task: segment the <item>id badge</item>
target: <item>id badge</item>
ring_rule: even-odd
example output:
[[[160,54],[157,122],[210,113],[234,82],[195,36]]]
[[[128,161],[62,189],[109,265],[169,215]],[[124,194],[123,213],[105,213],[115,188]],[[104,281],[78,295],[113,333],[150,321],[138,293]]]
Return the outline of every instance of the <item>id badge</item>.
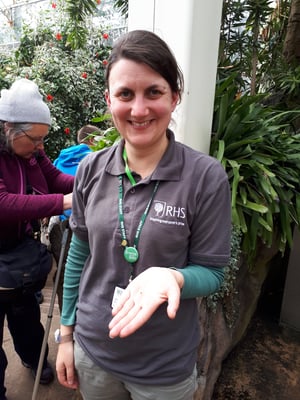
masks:
[[[118,287],[117,285],[114,290],[114,293],[111,306],[113,309],[116,306],[120,298],[120,297],[124,291],[125,289]]]

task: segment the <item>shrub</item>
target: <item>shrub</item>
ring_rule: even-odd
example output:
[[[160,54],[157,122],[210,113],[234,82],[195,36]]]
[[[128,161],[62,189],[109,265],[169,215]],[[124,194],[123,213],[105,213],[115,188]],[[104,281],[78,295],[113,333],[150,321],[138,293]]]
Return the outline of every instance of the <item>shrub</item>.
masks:
[[[76,142],[77,130],[86,124],[90,123],[95,116],[105,114],[106,106],[104,95],[104,76],[106,61],[111,47],[110,33],[102,28],[90,27],[88,40],[85,47],[80,49],[72,49],[67,42],[66,23],[59,29],[55,26],[38,27],[35,31],[27,26],[24,30],[19,47],[13,56],[9,57],[10,62],[1,62],[0,87],[9,87],[17,77],[24,77],[36,81],[50,109],[52,120],[52,125],[49,132],[49,139],[45,146],[46,152],[53,161],[61,149]]]
[[[283,253],[287,245],[292,246],[292,233],[294,225],[300,223],[300,189],[299,185],[300,167],[300,134],[294,132],[293,120],[300,115],[300,110],[283,111],[262,105],[264,96],[239,96],[235,81],[236,76],[233,74],[227,78],[218,82],[216,90],[213,130],[210,153],[221,161],[228,175],[231,189],[232,221],[235,227],[242,232],[242,249],[248,257],[250,262],[255,256],[259,239],[269,247],[279,237],[278,249]]]

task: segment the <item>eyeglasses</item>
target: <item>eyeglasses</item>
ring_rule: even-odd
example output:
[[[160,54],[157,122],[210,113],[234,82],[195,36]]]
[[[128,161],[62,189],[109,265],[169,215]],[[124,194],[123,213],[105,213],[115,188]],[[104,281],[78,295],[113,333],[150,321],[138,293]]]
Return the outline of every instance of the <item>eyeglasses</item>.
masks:
[[[24,133],[24,135],[30,139],[35,146],[39,144],[43,144],[47,142],[48,138],[47,137],[35,138],[28,134],[26,131],[22,130],[22,133]]]

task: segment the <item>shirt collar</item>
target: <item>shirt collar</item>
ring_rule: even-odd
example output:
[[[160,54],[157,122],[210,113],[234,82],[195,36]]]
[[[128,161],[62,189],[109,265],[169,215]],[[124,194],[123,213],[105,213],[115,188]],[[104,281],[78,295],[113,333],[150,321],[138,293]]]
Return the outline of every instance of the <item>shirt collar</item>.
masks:
[[[166,180],[171,181],[176,181],[180,180],[182,168],[183,158],[183,154],[181,146],[177,146],[175,139],[174,133],[168,129],[167,134],[169,140],[169,144],[164,154],[157,167],[151,176],[151,180],[158,180],[162,181]],[[108,161],[105,169],[109,174],[117,176],[125,173],[123,156],[122,156],[124,144],[124,139],[122,139],[117,145],[113,146],[111,156]]]

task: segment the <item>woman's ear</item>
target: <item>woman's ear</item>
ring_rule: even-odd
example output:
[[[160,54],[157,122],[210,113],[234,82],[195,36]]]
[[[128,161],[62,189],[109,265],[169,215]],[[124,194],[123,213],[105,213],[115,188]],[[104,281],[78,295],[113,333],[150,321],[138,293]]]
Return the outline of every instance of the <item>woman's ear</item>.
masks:
[[[172,112],[174,111],[178,103],[179,99],[179,94],[177,92],[173,92],[172,95]]]
[[[105,99],[108,107],[110,107],[111,104],[109,91],[107,88],[105,91]]]

